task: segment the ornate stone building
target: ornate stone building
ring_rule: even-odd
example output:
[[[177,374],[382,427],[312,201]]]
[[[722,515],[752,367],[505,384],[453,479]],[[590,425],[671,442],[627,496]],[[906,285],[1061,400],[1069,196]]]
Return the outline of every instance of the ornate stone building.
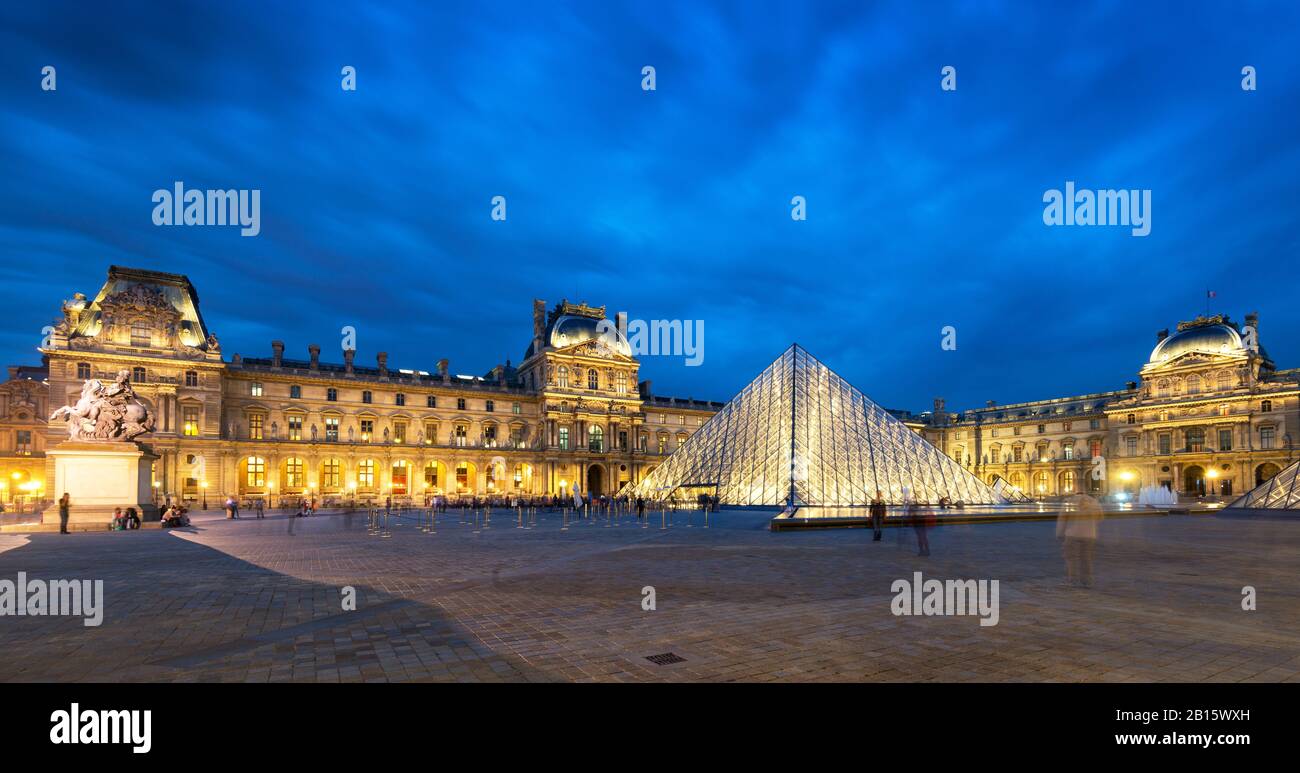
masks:
[[[286,356],[283,343],[271,342],[271,357],[226,357],[200,314],[198,294],[185,276],[111,266],[107,281],[92,300],[79,293],[63,304],[62,317],[45,343],[43,367],[12,369],[0,392],[0,455],[6,478],[0,499],[37,498],[54,472],[43,451],[68,436],[64,422],[46,422],[51,406],[75,402],[86,378],[106,379],[127,368],[136,392],[156,413],[156,429],[141,438],[160,456],[152,474],[158,494],[219,501],[229,494],[279,503],[313,495],[325,503],[393,499],[419,501],[431,493],[476,494],[610,492],[640,480],[722,407],[721,403],[654,396],[625,344],[607,345],[600,331],[606,309],[562,301],[551,308],[534,300],[532,336],[517,366],[508,361],[480,376],[454,375],[445,359],[432,372],[391,367],[381,351],[371,366],[355,363],[355,351],[341,350],[336,362],[322,360],[320,346],[309,346],[306,359]],[[989,484],[1003,479],[1032,497],[1048,497],[1083,489],[1101,493],[1136,492],[1140,486],[1164,484],[1183,494],[1239,495],[1296,459],[1294,440],[1300,413],[1300,370],[1278,370],[1258,341],[1258,317],[1250,314],[1243,329],[1222,316],[1183,322],[1172,336],[1163,330],[1137,381],[1111,392],[949,412],[938,399],[933,413],[891,412]]]
[[[377,353],[374,366],[357,365],[354,350],[341,350],[341,363],[322,362],[320,346],[309,346],[306,359],[287,357],[282,342],[272,342],[270,358],[233,356],[227,361],[199,311],[198,294],[185,276],[111,266],[108,279],[92,301],[79,294],[63,305],[63,317],[44,350],[49,364],[49,389],[58,400],[75,398],[86,378],[110,378],[121,368],[131,368],[135,392],[157,413],[157,430],[142,438],[160,458],[153,473],[158,492],[187,499],[264,498],[275,504],[312,496],[325,503],[374,500],[421,501],[430,494],[533,494],[583,492],[608,493],[644,475],[719,408],[720,404],[651,396],[626,345],[605,346],[597,328],[606,310],[562,301],[548,312],[543,301],[533,302],[533,337],[518,367],[507,361],[482,376],[453,375],[444,359],[433,373],[389,366],[386,353]],[[52,445],[67,433],[56,423],[45,434]]]
[[[1267,479],[1296,459],[1295,435],[1300,413],[1300,370],[1278,370],[1259,342],[1259,315],[1249,314],[1243,328],[1221,315],[1181,322],[1173,335],[1162,329],[1148,361],[1139,368],[1139,380],[1118,391],[999,406],[991,402],[985,408],[949,415],[938,400],[935,411],[924,417],[923,433],[990,484],[1001,478],[1034,498],[1066,494],[1078,490],[1135,495],[1142,486],[1162,485],[1185,496],[1235,497]]]

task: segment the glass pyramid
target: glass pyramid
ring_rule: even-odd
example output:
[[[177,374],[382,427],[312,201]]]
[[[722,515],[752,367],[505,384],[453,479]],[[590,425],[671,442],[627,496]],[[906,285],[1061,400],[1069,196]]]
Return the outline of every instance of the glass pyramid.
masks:
[[[902,503],[906,492],[921,502],[936,502],[942,497],[970,504],[1001,504],[1005,500],[968,471],[826,367],[796,344],[787,350],[644,479],[630,490],[631,495],[658,499],[704,492],[718,496],[721,503],[734,505],[867,506],[878,488],[888,503]]]
[[[1300,509],[1300,488],[1297,488],[1297,479],[1300,475],[1300,461],[1297,461],[1247,493],[1227,507],[1237,509]]]

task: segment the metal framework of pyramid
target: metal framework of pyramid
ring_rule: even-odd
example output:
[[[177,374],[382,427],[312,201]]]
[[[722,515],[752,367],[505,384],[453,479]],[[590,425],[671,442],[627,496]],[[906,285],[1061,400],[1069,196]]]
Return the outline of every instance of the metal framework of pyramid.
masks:
[[[921,502],[936,502],[942,497],[970,504],[1002,504],[1005,499],[890,413],[884,410],[796,344],[789,348],[657,468],[630,490],[632,496],[667,498],[680,491],[716,494],[721,503],[736,505],[866,506],[880,489],[887,503],[901,503],[907,495]]]
[[[1300,461],[1297,461],[1247,493],[1232,503],[1228,507],[1234,509],[1260,509],[1293,510],[1300,509],[1300,489],[1297,484],[1300,473]]]

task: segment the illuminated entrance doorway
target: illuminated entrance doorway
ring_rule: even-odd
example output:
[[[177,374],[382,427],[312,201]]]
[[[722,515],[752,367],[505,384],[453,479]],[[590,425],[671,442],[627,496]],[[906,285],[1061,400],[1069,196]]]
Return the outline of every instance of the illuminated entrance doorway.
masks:
[[[605,493],[603,476],[603,468],[598,465],[591,465],[588,470],[587,475],[587,493],[593,496],[598,496]]]
[[[1198,496],[1204,496],[1206,492],[1205,481],[1205,472],[1203,468],[1199,466],[1194,465],[1185,469],[1184,474],[1184,492],[1191,495]]]

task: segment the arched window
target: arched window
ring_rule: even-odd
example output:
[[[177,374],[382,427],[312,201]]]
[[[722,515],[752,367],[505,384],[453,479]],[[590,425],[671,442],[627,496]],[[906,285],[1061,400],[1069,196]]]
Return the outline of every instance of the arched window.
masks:
[[[251,456],[246,459],[246,485],[250,488],[261,488],[265,486],[265,460],[260,457]]]
[[[1071,470],[1066,470],[1061,473],[1060,480],[1060,494],[1072,494],[1075,490],[1075,473]]]
[[[1039,471],[1034,474],[1034,492],[1041,495],[1048,493],[1048,474],[1044,471]]]
[[[587,385],[589,389],[594,390],[599,389],[599,379],[597,370],[593,368],[588,370],[587,379]]]
[[[336,488],[340,487],[341,475],[341,466],[340,461],[336,458],[325,459],[322,465],[321,485],[323,489]]]
[[[409,468],[406,460],[394,460],[391,470],[391,493],[395,495],[403,496],[408,493],[409,476]]]
[[[603,429],[597,425],[593,425],[589,427],[589,450],[599,452],[603,450]]]
[[[299,458],[288,458],[285,462],[285,476],[284,485],[286,489],[300,489],[304,487],[303,460]]]
[[[561,388],[568,388],[569,384],[569,371],[567,366],[559,366],[557,373],[558,386]]]

